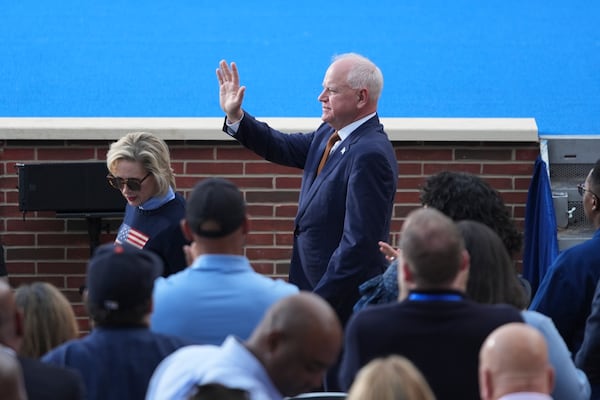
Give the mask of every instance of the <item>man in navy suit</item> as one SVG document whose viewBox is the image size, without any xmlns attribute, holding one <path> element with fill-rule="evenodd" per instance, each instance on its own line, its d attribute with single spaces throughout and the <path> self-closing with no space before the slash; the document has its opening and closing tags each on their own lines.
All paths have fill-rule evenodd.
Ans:
<svg viewBox="0 0 600 400">
<path fill-rule="evenodd" d="M 322 123 L 315 132 L 288 134 L 273 129 L 266 124 L 258 121 L 241 108 L 246 87 L 240 86 L 237 66 L 221 60 L 217 73 L 220 89 L 220 104 L 227 117 L 223 129 L 246 147 L 265 159 L 278 164 L 304 169 L 297 214 L 295 221 L 293 253 L 290 265 L 289 280 L 303 290 L 312 291 L 326 299 L 336 311 L 343 324 L 350 317 L 354 303 L 359 299 L 358 286 L 364 281 L 383 272 L 388 263 L 378 249 L 378 242 L 388 238 L 398 174 L 394 150 L 378 118 L 377 106 L 383 83 L 383 77 L 378 67 L 369 60 L 357 54 L 351 53 L 337 56 L 327 70 L 323 82 L 323 89 L 318 99 L 322 104 Z M 325 154 L 328 142 L 334 143 L 331 151 Z"/>
</svg>

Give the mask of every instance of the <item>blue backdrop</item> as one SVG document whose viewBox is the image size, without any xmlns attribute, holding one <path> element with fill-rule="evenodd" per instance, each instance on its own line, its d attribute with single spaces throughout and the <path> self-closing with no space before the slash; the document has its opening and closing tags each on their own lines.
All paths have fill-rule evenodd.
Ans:
<svg viewBox="0 0 600 400">
<path fill-rule="evenodd" d="M 380 107 L 382 117 L 535 117 L 541 134 L 600 134 L 600 2 L 593 0 L 452 0 L 313 1 L 163 1 L 159 0 L 106 2 L 65 0 L 54 2 L 0 0 L 0 117 L 48 116 L 53 117 L 220 117 L 215 70 L 220 59 L 236 60 L 247 89 L 245 107 L 255 115 L 282 117 L 319 117 L 320 107 L 317 98 L 324 72 L 333 54 L 351 51 L 362 53 L 376 62 L 385 74 L 385 85 Z"/>
</svg>

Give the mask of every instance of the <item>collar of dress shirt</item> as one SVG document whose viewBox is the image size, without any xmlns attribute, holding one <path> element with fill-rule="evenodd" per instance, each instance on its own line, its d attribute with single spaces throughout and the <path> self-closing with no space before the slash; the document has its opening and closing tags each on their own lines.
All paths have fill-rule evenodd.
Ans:
<svg viewBox="0 0 600 400">
<path fill-rule="evenodd" d="M 161 197 L 153 197 L 149 199 L 141 205 L 139 207 L 140 209 L 145 210 L 151 210 L 156 209 L 160 207 L 175 198 L 175 194 L 173 189 L 170 186 L 166 195 Z"/>
<path fill-rule="evenodd" d="M 372 113 L 368 115 L 356 121 L 355 121 L 339 130 L 338 129 L 338 134 L 340 137 L 341 141 L 345 140 L 347 137 L 361 125 L 374 116 L 375 116 L 376 113 Z"/>
</svg>

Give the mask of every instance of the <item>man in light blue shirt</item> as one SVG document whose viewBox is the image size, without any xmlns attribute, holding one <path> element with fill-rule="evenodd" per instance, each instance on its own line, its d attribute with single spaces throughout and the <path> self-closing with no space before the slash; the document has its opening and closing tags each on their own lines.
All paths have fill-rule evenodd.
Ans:
<svg viewBox="0 0 600 400">
<path fill-rule="evenodd" d="M 243 340 L 248 338 L 269 307 L 278 300 L 298 292 L 297 287 L 282 280 L 275 280 L 255 272 L 244 254 L 245 241 L 248 230 L 248 222 L 243 195 L 233 183 L 220 178 L 209 178 L 196 185 L 187 202 L 186 209 L 186 219 L 182 223 L 183 234 L 193 242 L 192 249 L 196 257 L 190 267 L 166 278 L 157 279 L 154 290 L 154 310 L 151 321 L 152 330 L 160 333 L 176 335 L 194 343 L 220 345 L 228 335 L 234 335 Z"/>
<path fill-rule="evenodd" d="M 243 342 L 232 336 L 228 337 L 222 346 L 204 345 L 187 346 L 175 352 L 161 362 L 154 372 L 146 396 L 146 400 L 170 399 L 186 399 L 197 384 L 217 383 L 249 392 L 251 400 L 280 400 L 284 397 L 307 392 L 319 386 L 327 369 L 336 361 L 342 342 L 342 329 L 338 318 L 331 306 L 320 297 L 308 291 L 282 299 L 272 306 L 247 341 Z"/>
</svg>

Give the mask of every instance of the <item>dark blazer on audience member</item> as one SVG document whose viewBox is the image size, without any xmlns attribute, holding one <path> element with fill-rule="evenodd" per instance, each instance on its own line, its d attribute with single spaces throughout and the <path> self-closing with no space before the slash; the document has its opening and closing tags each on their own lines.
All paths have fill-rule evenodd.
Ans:
<svg viewBox="0 0 600 400">
<path fill-rule="evenodd" d="M 591 306 L 591 312 L 586 322 L 584 338 L 581 346 L 575 357 L 575 364 L 585 372 L 589 380 L 592 390 L 591 400 L 600 399 L 600 280 L 596 288 Z"/>
<path fill-rule="evenodd" d="M 463 293 L 452 291 L 438 291 L 434 292 L 414 291 L 410 293 L 425 294 L 448 295 L 455 300 L 408 300 L 398 303 L 370 306 L 356 313 L 350 320 L 346 329 L 344 350 L 339 375 L 342 390 L 348 390 L 358 370 L 372 359 L 393 354 L 400 354 L 411 360 L 421 371 L 432 388 L 438 400 L 479 399 L 478 376 L 478 356 L 481 345 L 489 333 L 497 327 L 510 322 L 523 322 L 519 310 L 511 306 L 479 304 L 464 298 Z"/>
<path fill-rule="evenodd" d="M 24 379 L 28 400 L 75 400 L 84 399 L 84 390 L 82 378 L 77 372 L 70 369 L 49 365 L 35 359 L 19 357 Z"/>
</svg>

